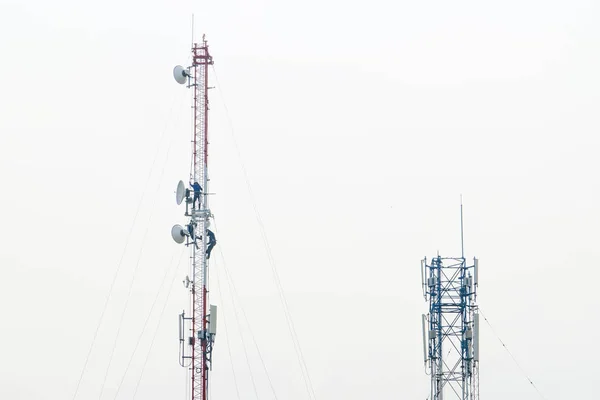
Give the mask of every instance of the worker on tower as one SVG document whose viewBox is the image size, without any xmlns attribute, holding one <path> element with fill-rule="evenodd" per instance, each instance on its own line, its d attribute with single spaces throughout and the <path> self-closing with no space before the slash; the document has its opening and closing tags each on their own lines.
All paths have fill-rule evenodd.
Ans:
<svg viewBox="0 0 600 400">
<path fill-rule="evenodd" d="M 188 232 L 192 241 L 197 249 L 199 248 L 197 242 L 195 234 L 195 226 L 197 225 L 196 223 L 192 221 L 191 223 L 187 225 Z"/>
<path fill-rule="evenodd" d="M 212 250 L 216 244 L 217 242 L 214 233 L 209 229 L 207 229 L 207 233 L 208 241 L 206 252 L 207 259 L 209 259 Z"/>
<path fill-rule="evenodd" d="M 196 181 L 190 186 L 192 186 L 194 193 L 193 203 L 193 208 L 195 208 L 195 204 L 197 200 L 198 202 L 198 209 L 200 208 L 201 202 L 200 196 L 202 192 L 202 188 L 198 182 Z"/>
</svg>

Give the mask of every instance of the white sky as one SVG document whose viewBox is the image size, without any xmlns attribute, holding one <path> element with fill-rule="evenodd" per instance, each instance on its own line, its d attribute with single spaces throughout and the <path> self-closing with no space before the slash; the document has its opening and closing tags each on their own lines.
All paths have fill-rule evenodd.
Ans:
<svg viewBox="0 0 600 400">
<path fill-rule="evenodd" d="M 149 183 L 105 318 L 77 399 L 97 399 L 136 262 L 139 266 L 103 398 L 112 399 L 170 261 L 181 249 L 169 238 L 172 224 L 186 222 L 172 195 L 177 181 L 188 177 L 189 93 L 172 80 L 172 66 L 186 63 L 190 42 L 190 14 L 196 14 L 196 32 L 207 32 L 223 96 L 211 91 L 211 146 L 212 206 L 219 226 L 219 242 L 280 400 L 307 399 L 224 109 L 226 105 L 288 299 L 318 399 L 426 399 L 429 384 L 422 367 L 420 314 L 428 308 L 420 294 L 419 259 L 437 252 L 450 256 L 459 254 L 458 196 L 465 196 L 466 255 L 481 258 L 479 305 L 498 333 L 547 399 L 594 398 L 597 394 L 597 298 L 600 183 L 597 178 L 600 89 L 600 5 L 593 1 L 430 1 L 426 2 L 278 1 L 27 1 L 1 0 L 0 5 L 0 175 L 3 187 L 0 203 L 0 399 L 71 399 L 148 176 Z M 170 271 L 118 398 L 131 399 L 173 275 L 175 282 L 136 398 L 150 400 L 184 398 L 186 373 L 177 363 L 177 314 L 186 306 L 187 293 L 180 283 L 186 273 L 184 266 Z M 212 374 L 212 399 L 236 399 L 223 321 L 226 325 L 242 400 L 255 399 L 220 256 L 212 264 L 212 302 L 222 306 Z M 539 398 L 486 324 L 481 329 L 481 397 L 487 400 Z M 273 399 L 246 327 L 242 327 L 260 399 Z"/>
</svg>

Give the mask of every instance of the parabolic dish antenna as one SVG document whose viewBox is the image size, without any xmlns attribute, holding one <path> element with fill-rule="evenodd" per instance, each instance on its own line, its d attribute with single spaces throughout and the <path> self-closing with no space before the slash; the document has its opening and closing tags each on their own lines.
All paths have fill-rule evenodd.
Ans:
<svg viewBox="0 0 600 400">
<path fill-rule="evenodd" d="M 181 244 L 185 241 L 186 233 L 185 229 L 180 225 L 174 225 L 171 232 L 172 236 L 173 239 L 176 243 Z"/>
<path fill-rule="evenodd" d="M 174 67 L 173 74 L 176 81 L 180 84 L 185 84 L 187 81 L 188 73 L 182 66 L 178 65 Z"/>
<path fill-rule="evenodd" d="M 186 190 L 184 182 L 180 180 L 177 186 L 176 193 L 176 201 L 177 205 L 180 205 L 184 199 Z"/>
</svg>

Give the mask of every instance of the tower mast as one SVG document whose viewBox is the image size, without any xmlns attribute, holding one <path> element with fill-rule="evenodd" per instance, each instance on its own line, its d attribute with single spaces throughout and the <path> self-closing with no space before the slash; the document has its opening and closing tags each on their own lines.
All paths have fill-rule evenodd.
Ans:
<svg viewBox="0 0 600 400">
<path fill-rule="evenodd" d="M 421 261 L 421 269 L 423 294 L 429 305 L 428 313 L 422 315 L 424 361 L 431 379 L 430 388 L 430 400 L 479 400 L 479 317 L 476 299 L 478 284 L 478 260 L 474 259 L 473 264 L 468 266 L 464 254 L 462 207 L 461 200 L 461 257 L 442 257 L 438 255 L 429 261 L 425 259 Z"/>
<path fill-rule="evenodd" d="M 179 205 L 185 198 L 186 209 L 185 216 L 189 218 L 189 223 L 184 227 L 177 225 L 172 230 L 173 239 L 179 243 L 185 243 L 190 252 L 190 273 L 184 282 L 186 287 L 190 292 L 191 317 L 187 317 L 184 310 L 180 316 L 180 365 L 190 369 L 191 400 L 208 400 L 208 377 L 211 366 L 212 349 L 216 332 L 216 306 L 211 306 L 208 310 L 208 267 L 210 252 L 216 243 L 213 233 L 209 230 L 211 213 L 208 202 L 208 112 L 209 108 L 208 93 L 208 70 L 213 61 L 204 35 L 201 43 L 192 43 L 192 65 L 185 69 L 179 66 L 175 67 L 174 74 L 176 81 L 182 84 L 187 83 L 187 87 L 193 89 L 193 105 L 192 169 L 188 188 L 181 180 L 177 190 L 177 201 Z"/>
<path fill-rule="evenodd" d="M 206 237 L 205 233 L 208 228 L 208 220 L 210 213 L 208 206 L 207 186 L 208 180 L 207 172 L 208 150 L 208 68 L 213 62 L 208 50 L 208 46 L 204 36 L 202 44 L 194 43 L 192 50 L 193 64 L 194 116 L 193 182 L 200 182 L 203 189 L 201 203 L 198 209 L 192 207 L 192 221 L 197 222 L 198 231 L 204 233 L 203 237 Z M 206 246 L 206 240 L 201 240 L 202 245 L 199 249 L 192 245 L 192 287 L 191 291 L 193 314 L 192 324 L 196 339 L 193 347 L 191 383 L 192 387 L 192 400 L 206 400 L 208 392 L 208 373 L 207 344 L 206 336 L 207 326 L 207 302 L 208 294 Z"/>
</svg>

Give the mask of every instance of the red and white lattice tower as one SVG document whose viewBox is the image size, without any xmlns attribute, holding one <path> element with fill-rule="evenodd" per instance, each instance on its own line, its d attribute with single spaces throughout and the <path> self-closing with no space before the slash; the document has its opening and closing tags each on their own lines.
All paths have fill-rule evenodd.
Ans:
<svg viewBox="0 0 600 400">
<path fill-rule="evenodd" d="M 173 228 L 173 237 L 177 243 L 184 243 L 190 248 L 190 275 L 186 277 L 185 283 L 190 292 L 191 317 L 187 317 L 184 311 L 180 316 L 180 364 L 190 369 L 191 400 L 208 400 L 208 375 L 211 365 L 212 348 L 216 331 L 216 306 L 211 306 L 208 310 L 208 264 L 211 250 L 216 242 L 212 233 L 209 229 L 209 219 L 211 215 L 208 202 L 208 102 L 208 71 L 213 62 L 204 36 L 201 44 L 194 43 L 192 49 L 192 64 L 188 68 L 176 67 L 174 71 L 175 79 L 182 84 L 187 83 L 187 87 L 193 89 L 193 127 L 192 150 L 192 166 L 189 188 L 181 181 L 177 191 L 177 200 L 180 204 L 185 198 L 186 210 L 185 215 L 190 218 L 188 225 L 184 227 L 177 225 Z"/>
</svg>

